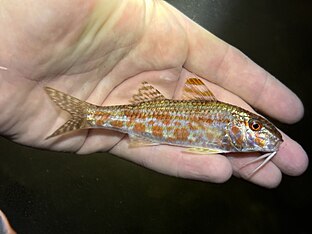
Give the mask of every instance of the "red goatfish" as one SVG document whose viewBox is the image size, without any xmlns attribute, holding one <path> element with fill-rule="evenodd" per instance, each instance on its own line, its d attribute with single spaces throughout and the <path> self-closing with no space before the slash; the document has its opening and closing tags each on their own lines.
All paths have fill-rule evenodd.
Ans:
<svg viewBox="0 0 312 234">
<path fill-rule="evenodd" d="M 203 154 L 241 152 L 264 152 L 265 154 L 247 164 L 260 160 L 265 159 L 251 174 L 255 173 L 267 163 L 276 153 L 280 145 L 283 141 L 280 133 L 272 123 L 260 116 L 237 106 L 218 101 L 212 93 L 199 78 L 188 78 L 184 84 L 182 100 L 174 100 L 165 98 L 158 90 L 144 81 L 137 94 L 132 97 L 130 105 L 99 106 L 88 103 L 49 87 L 44 88 L 50 97 L 60 108 L 71 114 L 71 118 L 51 135 L 46 138 L 57 136 L 75 130 L 90 128 L 100 128 L 113 130 L 129 134 L 130 144 L 143 145 L 150 145 L 165 144 L 186 147 L 187 152 Z"/>
</svg>

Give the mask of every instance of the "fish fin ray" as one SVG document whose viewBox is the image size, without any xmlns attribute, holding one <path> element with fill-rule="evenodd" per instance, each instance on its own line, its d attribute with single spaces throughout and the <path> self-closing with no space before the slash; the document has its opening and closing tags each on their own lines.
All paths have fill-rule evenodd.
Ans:
<svg viewBox="0 0 312 234">
<path fill-rule="evenodd" d="M 71 117 L 67 122 L 60 127 L 54 132 L 45 139 L 47 139 L 70 132 L 76 130 L 85 128 L 89 126 L 86 119 L 86 114 L 89 108 L 94 108 L 94 105 L 91 104 L 83 101 L 64 93 L 49 87 L 45 87 L 45 90 L 48 95 L 53 102 L 62 109 L 69 113 Z"/>
<path fill-rule="evenodd" d="M 218 150 L 217 149 L 203 148 L 197 147 L 199 148 L 194 147 L 196 148 L 187 148 L 187 149 L 183 151 L 185 152 L 195 154 L 201 154 L 205 155 L 214 154 L 224 153 L 228 153 L 228 151 Z"/>
<path fill-rule="evenodd" d="M 216 97 L 214 95 L 208 88 L 200 79 L 196 78 L 188 78 L 185 83 L 183 88 L 182 99 L 185 100 L 200 100 L 213 101 L 217 101 Z"/>
<path fill-rule="evenodd" d="M 85 118 L 81 118 L 77 116 L 70 118 L 65 124 L 64 124 L 60 127 L 54 132 L 52 134 L 45 138 L 46 140 L 48 139 L 56 136 L 65 134 L 65 133 L 77 130 L 86 128 L 89 126 Z"/>
<path fill-rule="evenodd" d="M 148 146 L 152 146 L 159 145 L 159 143 L 155 142 L 154 142 L 151 140 L 141 137 L 133 135 L 130 135 L 129 133 L 129 141 L 130 139 L 129 146 L 132 147 L 137 147 Z"/>
<path fill-rule="evenodd" d="M 143 81 L 145 82 L 142 82 L 142 86 L 139 88 L 137 93 L 133 95 L 131 99 L 128 101 L 133 104 L 141 103 L 141 102 L 153 100 L 162 100 L 166 99 L 164 95 L 158 90 L 147 82 Z"/>
</svg>

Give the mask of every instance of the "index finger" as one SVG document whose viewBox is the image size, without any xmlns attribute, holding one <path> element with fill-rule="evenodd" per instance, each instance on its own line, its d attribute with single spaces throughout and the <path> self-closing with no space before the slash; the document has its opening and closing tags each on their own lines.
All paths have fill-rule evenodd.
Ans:
<svg viewBox="0 0 312 234">
<path fill-rule="evenodd" d="M 279 81 L 266 71 L 251 60 L 241 52 L 215 36 L 198 25 L 194 22 L 189 20 L 187 28 L 188 28 L 189 50 L 188 57 L 184 65 L 185 68 L 201 76 L 214 83 L 223 87 L 239 96 L 255 108 L 266 114 L 283 122 L 290 123 L 297 121 L 302 117 L 304 112 L 302 103 L 298 97 L 289 89 Z"/>
</svg>

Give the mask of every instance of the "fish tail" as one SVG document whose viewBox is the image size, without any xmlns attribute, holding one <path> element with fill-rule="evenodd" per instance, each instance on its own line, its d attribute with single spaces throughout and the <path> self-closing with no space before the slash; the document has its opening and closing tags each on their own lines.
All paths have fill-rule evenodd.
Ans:
<svg viewBox="0 0 312 234">
<path fill-rule="evenodd" d="M 69 95 L 49 87 L 45 87 L 46 92 L 54 103 L 62 109 L 69 113 L 70 113 L 71 117 L 67 122 L 60 127 L 53 133 L 46 138 L 47 139 L 72 131 L 85 128 L 89 126 L 86 117 L 89 109 L 95 107 L 94 105 L 78 99 Z"/>
</svg>

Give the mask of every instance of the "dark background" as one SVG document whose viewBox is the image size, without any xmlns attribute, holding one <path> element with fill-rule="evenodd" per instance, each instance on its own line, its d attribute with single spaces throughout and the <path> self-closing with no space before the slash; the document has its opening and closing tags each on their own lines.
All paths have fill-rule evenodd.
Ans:
<svg viewBox="0 0 312 234">
<path fill-rule="evenodd" d="M 213 184 L 174 178 L 156 173 L 111 155 L 101 153 L 83 156 L 37 150 L 15 144 L 0 137 L 0 207 L 7 215 L 14 228 L 20 233 L 205 233 L 311 233 L 312 229 L 309 216 L 311 212 L 311 169 L 299 177 L 284 176 L 281 185 L 275 189 L 269 190 L 232 177 L 226 184 Z M 305 118 L 293 126 L 278 124 L 281 129 L 303 145 L 308 154 L 311 154 L 311 66 L 311 1 L 279 1 L 263 0 L 259 1 L 227 0 L 192 1 L 173 0 L 169 2 L 210 31 L 241 50 L 257 63 L 274 75 L 298 94 L 306 107 Z"/>
</svg>

